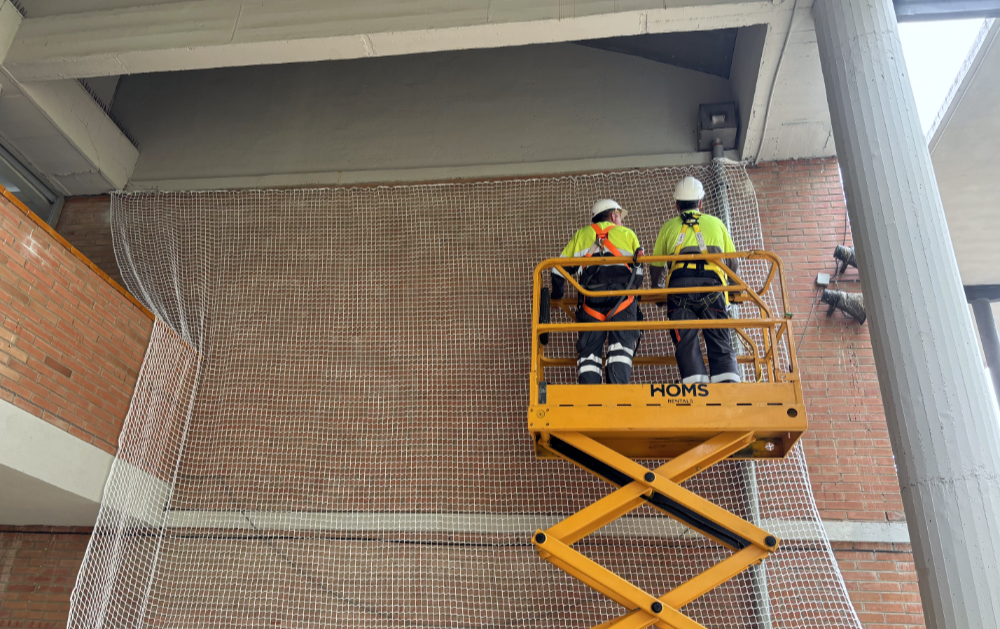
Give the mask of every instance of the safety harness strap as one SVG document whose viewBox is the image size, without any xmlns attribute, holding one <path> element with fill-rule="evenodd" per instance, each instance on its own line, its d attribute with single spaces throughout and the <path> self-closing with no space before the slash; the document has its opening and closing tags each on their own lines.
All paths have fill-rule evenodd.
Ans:
<svg viewBox="0 0 1000 629">
<path fill-rule="evenodd" d="M 635 298 L 633 295 L 629 295 L 625 300 L 621 302 L 619 306 L 607 315 L 603 314 L 587 305 L 585 299 L 584 300 L 582 306 L 584 311 L 592 317 L 602 322 L 612 318 L 630 306 L 634 302 Z"/>
<path fill-rule="evenodd" d="M 681 217 L 684 224 L 683 225 L 674 247 L 673 255 L 679 255 L 685 242 L 689 227 L 694 231 L 698 245 L 699 251 L 705 255 L 708 251 L 699 223 L 701 213 L 696 211 L 682 213 Z M 669 286 L 670 278 L 675 270 L 687 268 L 692 268 L 690 263 L 680 262 L 675 262 L 671 267 L 665 282 L 665 286 Z M 705 261 L 701 260 L 694 263 L 694 268 L 700 271 L 705 271 Z"/>
<path fill-rule="evenodd" d="M 616 257 L 622 257 L 620 250 L 609 240 L 610 233 L 617 225 L 609 225 L 603 229 L 599 228 L 597 224 L 590 224 L 595 233 L 596 237 L 595 243 L 584 257 L 591 257 L 596 253 L 606 250 Z"/>
<path fill-rule="evenodd" d="M 617 225 L 609 225 L 603 229 L 599 228 L 597 224 L 590 224 L 596 235 L 595 243 L 585 257 L 591 257 L 596 253 L 606 250 L 616 257 L 621 257 L 623 253 L 609 240 L 610 233 Z M 635 297 L 630 295 L 627 299 L 620 301 L 618 307 L 606 315 L 592 308 L 586 304 L 586 299 L 582 299 L 582 307 L 584 311 L 592 317 L 602 322 L 615 316 L 627 308 L 635 301 Z M 627 268 L 631 268 L 631 265 L 626 265 Z"/>
</svg>

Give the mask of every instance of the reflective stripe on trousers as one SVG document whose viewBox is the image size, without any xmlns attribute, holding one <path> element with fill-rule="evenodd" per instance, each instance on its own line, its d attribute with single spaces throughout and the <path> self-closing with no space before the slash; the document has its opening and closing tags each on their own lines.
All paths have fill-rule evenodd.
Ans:
<svg viewBox="0 0 1000 629">
<path fill-rule="evenodd" d="M 583 384 L 601 384 L 601 358 L 606 340 L 609 344 L 605 369 L 606 382 L 610 384 L 628 384 L 631 378 L 632 360 L 639 334 L 637 330 L 623 331 L 591 331 L 579 333 L 577 343 L 578 359 L 578 383 Z M 636 321 L 638 306 L 634 301 L 616 315 L 607 319 L 609 321 Z M 607 299 L 600 305 L 592 306 L 604 315 L 615 306 L 618 299 Z M 592 322 L 597 320 L 581 308 L 577 308 L 577 322 Z M 607 290 L 620 290 L 626 287 L 622 286 L 609 286 Z"/>
<path fill-rule="evenodd" d="M 730 328 L 708 328 L 703 330 L 709 364 L 708 370 L 702 356 L 697 329 L 672 330 L 671 336 L 676 346 L 676 358 L 683 383 L 726 382 L 740 382 L 740 377 L 735 353 L 732 347 Z M 723 293 L 697 293 L 670 295 L 667 302 L 669 320 L 728 319 Z M 686 277 L 672 278 L 669 288 L 720 286 L 721 282 L 716 276 L 708 277 Z M 710 371 L 713 377 L 707 377 Z"/>
</svg>

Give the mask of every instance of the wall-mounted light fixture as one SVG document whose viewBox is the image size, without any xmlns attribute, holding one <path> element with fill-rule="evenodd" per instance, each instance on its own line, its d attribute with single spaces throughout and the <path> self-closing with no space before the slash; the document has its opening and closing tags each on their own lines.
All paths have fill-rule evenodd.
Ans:
<svg viewBox="0 0 1000 629">
<path fill-rule="evenodd" d="M 866 313 L 863 301 L 863 295 L 860 293 L 850 293 L 837 290 L 824 289 L 820 302 L 830 305 L 827 313 L 827 317 L 832 316 L 833 312 L 839 309 L 860 324 L 863 324 L 866 320 Z"/>
<path fill-rule="evenodd" d="M 857 269 L 857 265 L 854 247 L 849 247 L 838 245 L 835 250 L 834 256 L 838 261 L 838 265 L 837 276 L 842 275 L 845 270 L 850 266 Z"/>
<path fill-rule="evenodd" d="M 698 137 L 699 151 L 711 151 L 716 140 L 720 142 L 724 150 L 732 150 L 736 148 L 738 133 L 738 120 L 735 102 L 728 103 L 706 104 L 699 105 L 699 122 Z"/>
</svg>

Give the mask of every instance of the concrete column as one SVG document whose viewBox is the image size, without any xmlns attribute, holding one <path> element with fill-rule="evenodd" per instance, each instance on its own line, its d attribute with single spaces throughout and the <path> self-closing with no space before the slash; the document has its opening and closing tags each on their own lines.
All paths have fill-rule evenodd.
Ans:
<svg viewBox="0 0 1000 629">
<path fill-rule="evenodd" d="M 987 385 L 924 135 L 921 131 L 890 0 L 815 0 L 813 11 L 833 130 L 843 176 L 877 369 L 914 555 L 928 629 L 1000 628 L 1000 456 L 1000 424 L 986 390 Z"/>
<path fill-rule="evenodd" d="M 976 321 L 985 358 L 991 374 L 995 394 L 1000 398 L 1000 339 L 993 314 L 991 303 L 988 299 L 976 299 L 971 302 Z"/>
</svg>

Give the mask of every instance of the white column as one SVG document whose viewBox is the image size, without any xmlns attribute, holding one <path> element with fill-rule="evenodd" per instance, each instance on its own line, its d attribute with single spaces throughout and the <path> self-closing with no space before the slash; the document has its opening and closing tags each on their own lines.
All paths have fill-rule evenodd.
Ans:
<svg viewBox="0 0 1000 629">
<path fill-rule="evenodd" d="M 822 67 L 856 248 L 878 375 L 912 544 L 928 629 L 1000 628 L 1000 423 L 992 405 L 926 142 L 920 127 L 890 0 L 816 0 L 813 8 Z"/>
</svg>

